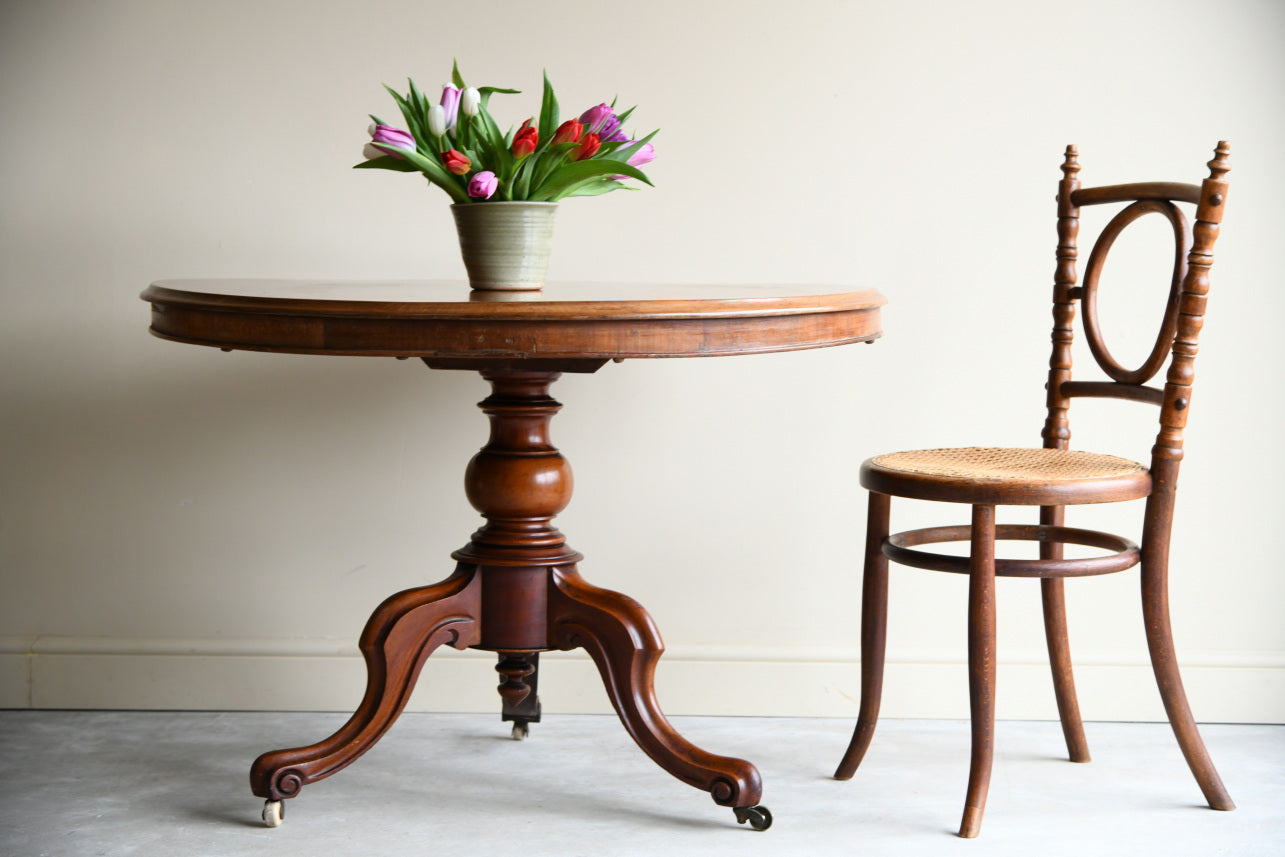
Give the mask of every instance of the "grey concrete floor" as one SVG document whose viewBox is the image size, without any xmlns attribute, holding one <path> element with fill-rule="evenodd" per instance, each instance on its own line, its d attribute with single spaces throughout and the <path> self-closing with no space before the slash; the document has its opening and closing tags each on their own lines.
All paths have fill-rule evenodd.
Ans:
<svg viewBox="0 0 1285 857">
<path fill-rule="evenodd" d="M 261 802 L 248 792 L 248 764 L 260 751 L 304 744 L 328 735 L 347 718 L 338 714 L 2 711 L 0 715 L 0 852 L 4 857 L 310 855 L 325 857 L 460 853 L 542 855 L 971 855 L 1285 855 L 1285 726 L 1208 725 L 1202 731 L 1239 810 L 1227 814 L 1207 809 L 1165 724 L 1088 724 L 1093 764 L 1065 762 L 1057 723 L 1000 722 L 990 802 L 980 840 L 955 838 L 967 776 L 968 724 L 951 721 L 884 721 L 858 776 L 844 783 L 828 777 L 845 746 L 851 724 L 831 719 L 674 717 L 676 727 L 700 747 L 753 760 L 762 772 L 775 825 L 763 833 L 736 824 L 731 812 L 657 768 L 634 746 L 614 717 L 547 715 L 524 742 L 513 741 L 497 715 L 406 714 L 376 747 L 346 770 L 288 802 L 285 825 L 267 830 L 259 820 Z"/>
</svg>

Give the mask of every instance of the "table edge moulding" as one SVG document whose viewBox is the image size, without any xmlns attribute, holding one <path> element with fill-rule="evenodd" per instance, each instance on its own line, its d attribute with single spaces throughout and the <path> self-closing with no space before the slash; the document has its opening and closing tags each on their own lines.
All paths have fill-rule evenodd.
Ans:
<svg viewBox="0 0 1285 857">
<path fill-rule="evenodd" d="M 500 360 L 531 368 L 529 361 L 572 358 L 583 361 L 637 358 L 719 356 L 816 348 L 872 340 L 880 336 L 880 311 L 885 299 L 876 291 L 845 292 L 825 286 L 568 284 L 543 293 L 470 293 L 463 281 L 390 281 L 369 283 L 313 280 L 162 280 L 151 285 L 140 297 L 153 304 L 151 332 L 163 338 L 230 349 L 312 354 L 420 357 L 446 368 L 468 368 L 458 361 L 481 360 L 477 368 L 495 368 Z M 584 371 L 568 364 L 562 371 Z"/>
</svg>

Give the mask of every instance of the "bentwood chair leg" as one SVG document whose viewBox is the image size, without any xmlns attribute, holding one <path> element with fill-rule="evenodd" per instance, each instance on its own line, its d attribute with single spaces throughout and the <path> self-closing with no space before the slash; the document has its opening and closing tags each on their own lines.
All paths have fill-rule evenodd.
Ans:
<svg viewBox="0 0 1285 857">
<path fill-rule="evenodd" d="M 1158 686 L 1168 718 L 1184 756 L 1210 807 L 1217 810 L 1234 811 L 1235 805 L 1224 786 L 1200 735 L 1184 690 L 1172 637 L 1168 600 L 1167 575 L 1167 538 L 1165 548 L 1150 550 L 1145 534 L 1141 576 L 1142 588 L 1142 605 L 1149 651 Z"/>
<path fill-rule="evenodd" d="M 1041 592 L 1046 641 L 1058 711 L 1070 760 L 1079 763 L 1090 762 L 1090 755 L 1078 705 L 1069 646 L 1065 600 L 1064 581 L 1060 578 L 1042 578 Z M 1040 509 L 1040 522 L 1042 526 L 1062 526 L 1065 521 L 1065 506 L 1047 506 Z M 1040 555 L 1042 559 L 1063 559 L 1063 544 L 1054 542 L 1040 542 Z"/>
<path fill-rule="evenodd" d="M 875 730 L 880 707 L 886 648 L 886 623 L 888 588 L 888 560 L 882 552 L 882 545 L 889 532 L 890 514 L 890 495 L 869 492 L 865 563 L 863 575 L 861 647 L 861 700 L 858 720 L 848 747 L 834 775 L 836 779 L 845 780 L 852 777 L 867 751 Z"/>
<path fill-rule="evenodd" d="M 1056 700 L 1069 757 L 1072 762 L 1085 763 L 1090 762 L 1090 755 L 1078 705 L 1069 647 L 1066 617 L 1064 582 L 1062 578 L 1045 578 L 1040 581 L 1045 631 Z"/>
<path fill-rule="evenodd" d="M 977 505 L 973 507 L 970 553 L 968 641 L 971 729 L 972 733 L 970 771 L 965 807 L 959 833 L 963 838 L 974 838 L 979 834 L 988 793 L 992 768 L 994 731 L 996 662 L 995 540 L 995 506 Z"/>
</svg>

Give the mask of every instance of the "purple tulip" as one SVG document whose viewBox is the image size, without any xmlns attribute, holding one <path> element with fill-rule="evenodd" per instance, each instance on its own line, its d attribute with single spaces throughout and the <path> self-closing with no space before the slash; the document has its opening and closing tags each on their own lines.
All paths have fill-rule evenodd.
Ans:
<svg viewBox="0 0 1285 857">
<path fill-rule="evenodd" d="M 440 104 L 444 109 L 446 122 L 445 126 L 448 130 L 454 128 L 457 121 L 462 90 L 446 83 L 443 87 Z"/>
<path fill-rule="evenodd" d="M 363 154 L 368 160 L 388 155 L 401 159 L 401 155 L 379 147 L 384 146 L 412 151 L 416 150 L 416 142 L 414 137 L 407 132 L 392 126 L 373 124 L 367 129 L 371 137 L 371 143 L 366 145 L 363 150 Z"/>
<path fill-rule="evenodd" d="M 470 180 L 467 191 L 470 197 L 486 200 L 490 198 L 498 188 L 498 180 L 494 172 L 488 171 L 477 172 Z"/>
<path fill-rule="evenodd" d="M 585 133 L 597 133 L 602 142 L 614 142 L 627 140 L 621 129 L 621 123 L 611 107 L 604 103 L 588 109 L 579 117 L 579 121 L 585 125 Z"/>
</svg>

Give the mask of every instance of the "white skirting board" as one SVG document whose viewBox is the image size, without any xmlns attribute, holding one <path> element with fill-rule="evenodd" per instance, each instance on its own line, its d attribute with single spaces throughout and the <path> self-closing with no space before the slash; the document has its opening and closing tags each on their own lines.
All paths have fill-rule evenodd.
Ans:
<svg viewBox="0 0 1285 857">
<path fill-rule="evenodd" d="M 365 665 L 354 644 L 330 640 L 50 638 L 0 637 L 0 707 L 58 709 L 280 710 L 354 710 L 365 688 Z M 811 649 L 751 650 L 716 647 L 673 647 L 662 656 L 656 674 L 657 696 L 664 712 L 676 715 L 855 716 L 859 699 L 859 665 L 857 652 Z M 1195 716 L 1203 722 L 1285 723 L 1285 653 L 1193 653 L 1182 658 L 1184 679 Z M 968 717 L 967 673 L 962 654 L 889 650 L 882 716 L 913 718 Z M 1086 720 L 1159 721 L 1165 717 L 1144 651 L 1138 660 L 1125 662 L 1083 654 L 1075 663 L 1082 714 Z M 499 713 L 494 654 L 441 648 L 426 663 L 407 710 Z M 546 713 L 607 713 L 612 710 L 593 663 L 583 651 L 546 653 L 541 658 L 539 693 Z M 1052 686 L 1042 652 L 1013 652 L 999 663 L 997 716 L 1007 719 L 1057 719 Z"/>
</svg>

